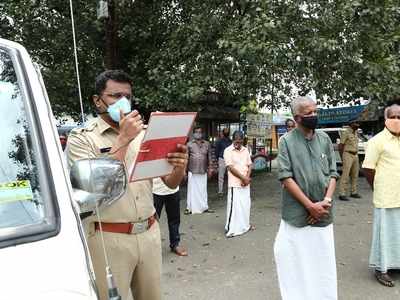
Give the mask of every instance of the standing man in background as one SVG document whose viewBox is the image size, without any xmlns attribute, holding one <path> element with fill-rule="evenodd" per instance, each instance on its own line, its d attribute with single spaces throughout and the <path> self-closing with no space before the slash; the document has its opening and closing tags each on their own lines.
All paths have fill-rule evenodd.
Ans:
<svg viewBox="0 0 400 300">
<path fill-rule="evenodd" d="M 202 127 L 196 126 L 193 130 L 193 137 L 194 139 L 187 144 L 189 156 L 188 169 L 187 205 L 185 212 L 185 214 L 209 212 L 214 212 L 208 208 L 207 179 L 212 175 L 211 158 L 211 150 L 210 143 L 204 140 Z"/>
<path fill-rule="evenodd" d="M 247 148 L 243 146 L 244 133 L 240 131 L 235 131 L 233 135 L 233 144 L 226 148 L 224 152 L 224 157 L 228 172 L 228 184 L 227 207 L 227 212 L 225 230 L 227 237 L 232 237 L 244 234 L 245 233 L 254 228 L 250 223 L 250 214 L 251 202 L 250 195 L 251 169 L 252 163 L 250 154 Z"/>
<path fill-rule="evenodd" d="M 369 267 L 374 269 L 376 278 L 381 284 L 390 287 L 394 287 L 394 282 L 388 271 L 394 269 L 400 269 L 400 159 L 400 101 L 390 102 L 385 110 L 385 128 L 379 133 L 369 140 L 367 146 L 365 159 L 363 165 L 363 170 L 366 178 L 373 190 L 373 198 L 374 210 L 372 239 L 369 263 Z"/>
<path fill-rule="evenodd" d="M 359 138 L 358 133 L 359 124 L 356 120 L 352 120 L 349 124 L 349 128 L 344 131 L 340 139 L 339 150 L 342 160 L 343 169 L 342 170 L 342 174 L 340 179 L 339 192 L 339 200 L 346 201 L 351 200 L 346 196 L 346 192 L 349 183 L 349 179 L 351 179 L 351 192 L 350 197 L 355 198 L 361 198 L 357 191 L 358 181 L 359 168 L 358 145 Z"/>
<path fill-rule="evenodd" d="M 160 178 L 154 178 L 153 181 L 153 192 L 154 204 L 158 217 L 160 217 L 164 204 L 165 208 L 167 217 L 169 233 L 170 248 L 172 252 L 173 252 L 179 256 L 187 256 L 188 254 L 185 248 L 179 245 L 180 241 L 180 235 L 179 231 L 180 221 L 180 197 L 179 186 L 174 189 L 169 188 Z"/>
<path fill-rule="evenodd" d="M 294 129 L 295 127 L 296 129 L 296 124 L 294 120 L 289 118 L 285 120 L 285 124 L 287 132 L 287 133 Z"/>
<path fill-rule="evenodd" d="M 232 144 L 232 142 L 230 138 L 229 137 L 229 133 L 230 133 L 228 128 L 224 128 L 222 131 L 222 136 L 216 143 L 216 157 L 218 160 L 218 195 L 221 199 L 223 196 L 224 179 L 226 171 L 226 167 L 224 159 L 224 152 L 226 148 Z"/>
</svg>

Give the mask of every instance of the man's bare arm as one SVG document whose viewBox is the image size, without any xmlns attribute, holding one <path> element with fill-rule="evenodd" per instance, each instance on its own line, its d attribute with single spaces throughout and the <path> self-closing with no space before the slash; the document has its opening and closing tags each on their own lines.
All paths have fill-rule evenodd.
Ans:
<svg viewBox="0 0 400 300">
<path fill-rule="evenodd" d="M 330 198 L 332 198 L 333 195 L 336 187 L 336 182 L 337 182 L 336 178 L 332 177 L 331 177 L 325 196 L 325 197 Z"/>
<path fill-rule="evenodd" d="M 184 177 L 186 173 L 186 169 L 188 160 L 187 147 L 184 145 L 178 145 L 178 152 L 168 154 L 168 162 L 172 165 L 174 166 L 173 172 L 169 175 L 162 177 L 162 179 L 167 186 L 172 189 L 176 188 L 180 184 Z"/>
<path fill-rule="evenodd" d="M 243 181 L 243 180 L 247 179 L 245 178 L 247 177 L 241 174 L 240 173 L 239 171 L 232 166 L 227 166 L 227 169 L 236 177 Z"/>
<path fill-rule="evenodd" d="M 135 110 L 125 116 L 121 110 L 120 113 L 121 120 L 119 124 L 119 133 L 116 141 L 112 147 L 110 151 L 111 156 L 115 159 L 122 161 L 124 161 L 130 142 L 138 136 L 143 129 L 143 122 L 141 117 L 138 111 Z"/>
<path fill-rule="evenodd" d="M 374 184 L 375 170 L 373 169 L 363 168 L 362 171 L 364 175 L 365 176 L 367 181 L 373 190 L 374 187 Z"/>
</svg>

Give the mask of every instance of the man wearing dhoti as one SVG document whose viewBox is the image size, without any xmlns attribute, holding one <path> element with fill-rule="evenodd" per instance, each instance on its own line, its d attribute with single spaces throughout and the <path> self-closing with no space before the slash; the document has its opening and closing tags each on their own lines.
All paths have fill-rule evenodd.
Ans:
<svg viewBox="0 0 400 300">
<path fill-rule="evenodd" d="M 195 127 L 193 131 L 193 138 L 195 139 L 187 144 L 189 156 L 188 169 L 187 203 L 187 207 L 184 214 L 194 214 L 206 212 L 214 212 L 208 208 L 207 179 L 212 174 L 211 161 L 211 152 L 210 143 L 203 138 L 203 132 L 201 127 Z"/>
<path fill-rule="evenodd" d="M 394 287 L 394 282 L 388 273 L 393 269 L 400 269 L 400 101 L 390 103 L 385 110 L 385 128 L 379 133 L 368 141 L 365 159 L 363 163 L 363 169 L 367 180 L 373 189 L 373 200 L 374 208 L 373 231 L 370 256 L 369 261 L 369 266 L 375 270 L 375 275 L 378 281 L 385 286 Z"/>
<path fill-rule="evenodd" d="M 240 131 L 235 131 L 233 135 L 233 143 L 225 149 L 224 156 L 225 164 L 228 170 L 228 184 L 227 207 L 227 212 L 225 230 L 227 237 L 232 237 L 246 233 L 253 228 L 250 224 L 250 209 L 251 205 L 250 194 L 250 183 L 251 167 L 252 163 L 249 151 L 243 144 L 244 134 Z"/>
<path fill-rule="evenodd" d="M 337 279 L 331 206 L 337 178 L 335 154 L 330 138 L 325 132 L 315 131 L 318 121 L 316 103 L 309 97 L 299 97 L 292 101 L 292 112 L 298 127 L 282 137 L 279 143 L 278 161 L 279 165 L 279 179 L 283 185 L 282 198 L 282 218 L 274 246 L 274 252 L 282 300 L 337 300 Z"/>
</svg>

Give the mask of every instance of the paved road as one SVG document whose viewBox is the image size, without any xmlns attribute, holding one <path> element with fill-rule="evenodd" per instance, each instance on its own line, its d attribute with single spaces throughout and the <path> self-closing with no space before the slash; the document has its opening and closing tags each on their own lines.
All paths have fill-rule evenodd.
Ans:
<svg viewBox="0 0 400 300">
<path fill-rule="evenodd" d="M 273 244 L 280 218 L 280 188 L 275 172 L 255 175 L 252 185 L 252 202 L 251 221 L 256 226 L 256 230 L 240 237 L 226 239 L 224 235 L 225 208 L 226 202 L 215 197 L 216 186 L 214 182 L 209 185 L 210 205 L 217 213 L 210 214 L 182 216 L 181 230 L 182 234 L 182 244 L 189 249 L 189 257 L 178 257 L 170 252 L 168 246 L 168 235 L 165 214 L 161 218 L 163 245 L 163 299 L 194 299 L 199 300 L 218 299 L 241 300 L 266 299 L 271 300 L 280 299 L 276 272 L 273 256 Z M 360 192 L 364 198 L 346 202 L 336 201 L 335 237 L 338 275 L 339 299 L 350 300 L 373 300 L 377 299 L 392 300 L 400 300 L 400 273 L 394 278 L 399 281 L 395 288 L 386 288 L 377 283 L 368 267 L 368 261 L 372 224 L 372 194 L 366 183 L 364 178 L 360 178 Z M 186 192 L 182 188 L 182 213 L 186 203 Z"/>
</svg>

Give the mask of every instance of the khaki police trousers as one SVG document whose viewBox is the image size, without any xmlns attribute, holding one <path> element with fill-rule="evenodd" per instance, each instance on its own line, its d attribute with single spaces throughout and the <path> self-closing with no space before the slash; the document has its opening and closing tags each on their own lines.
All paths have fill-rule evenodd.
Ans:
<svg viewBox="0 0 400 300">
<path fill-rule="evenodd" d="M 356 194 L 357 192 L 358 177 L 359 169 L 359 159 L 357 154 L 352 154 L 348 152 L 344 152 L 343 154 L 342 161 L 342 174 L 340 179 L 339 192 L 340 196 L 345 196 L 347 188 L 348 188 L 349 178 L 351 179 L 351 194 Z"/>
<path fill-rule="evenodd" d="M 130 294 L 130 289 L 135 300 L 161 300 L 161 289 L 160 285 L 161 277 L 161 243 L 159 223 L 155 222 L 150 229 L 145 232 L 138 234 L 130 234 L 103 232 L 109 264 L 111 268 L 119 293 L 123 300 L 131 299 Z M 100 231 L 89 230 L 88 237 L 88 244 L 91 255 L 97 285 L 99 292 L 100 300 L 108 300 L 108 294 L 105 270 L 106 266 L 101 241 Z"/>
</svg>

